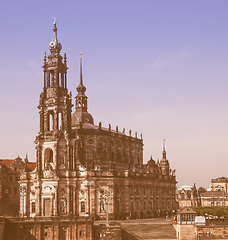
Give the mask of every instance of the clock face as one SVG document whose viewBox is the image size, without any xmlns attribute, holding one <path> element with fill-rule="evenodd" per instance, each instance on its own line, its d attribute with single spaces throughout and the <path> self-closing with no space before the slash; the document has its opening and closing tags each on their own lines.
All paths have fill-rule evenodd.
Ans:
<svg viewBox="0 0 228 240">
<path fill-rule="evenodd" d="M 50 47 L 52 47 L 56 44 L 54 42 L 50 42 L 49 46 L 50 44 Z"/>
</svg>

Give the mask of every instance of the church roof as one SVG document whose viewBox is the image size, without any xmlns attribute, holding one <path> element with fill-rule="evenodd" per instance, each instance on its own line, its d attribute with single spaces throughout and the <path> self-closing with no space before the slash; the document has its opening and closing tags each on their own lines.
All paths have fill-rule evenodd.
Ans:
<svg viewBox="0 0 228 240">
<path fill-rule="evenodd" d="M 8 168 L 8 169 L 12 169 L 12 168 L 14 164 L 19 159 L 23 165 L 24 164 L 29 170 L 34 170 L 36 166 L 36 162 L 26 162 L 28 163 L 23 162 L 21 158 L 17 157 L 16 159 L 0 159 L 0 164 L 1 164 Z"/>
<path fill-rule="evenodd" d="M 29 162 L 25 164 L 28 169 L 32 171 L 33 170 L 34 170 L 36 166 L 36 162 Z"/>
<path fill-rule="evenodd" d="M 11 168 L 12 166 L 15 161 L 15 159 L 0 159 L 0 164 L 1 164 L 7 167 L 7 168 Z"/>
<path fill-rule="evenodd" d="M 183 214 L 196 214 L 196 212 L 192 209 L 188 207 L 185 207 L 178 212 L 178 213 Z"/>
<path fill-rule="evenodd" d="M 117 129 L 116 130 L 107 128 L 97 125 L 96 125 L 89 123 L 83 123 L 82 125 L 82 129 L 94 130 L 98 130 L 99 129 L 103 131 L 114 133 L 120 134 L 127 137 L 130 137 L 130 131 L 129 134 L 128 136 L 124 129 L 122 132 Z M 80 125 L 76 125 L 78 126 L 73 127 L 72 126 L 73 130 L 78 130 L 80 129 Z M 132 133 L 131 137 L 139 140 L 143 140 L 139 138 L 134 135 L 138 133 L 136 133 L 133 135 Z"/>
</svg>

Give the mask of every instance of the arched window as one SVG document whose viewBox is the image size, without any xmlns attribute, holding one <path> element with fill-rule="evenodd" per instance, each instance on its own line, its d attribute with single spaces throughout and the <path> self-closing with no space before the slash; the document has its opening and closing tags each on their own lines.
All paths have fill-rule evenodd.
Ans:
<svg viewBox="0 0 228 240">
<path fill-rule="evenodd" d="M 85 202 L 83 200 L 81 203 L 81 212 L 85 212 Z"/>
<path fill-rule="evenodd" d="M 31 207 L 31 213 L 35 213 L 36 211 L 36 206 L 35 202 L 32 202 Z"/>
<path fill-rule="evenodd" d="M 53 161 L 53 153 L 52 149 L 48 148 L 45 150 L 44 157 L 44 159 L 46 163 L 54 162 Z"/>
</svg>

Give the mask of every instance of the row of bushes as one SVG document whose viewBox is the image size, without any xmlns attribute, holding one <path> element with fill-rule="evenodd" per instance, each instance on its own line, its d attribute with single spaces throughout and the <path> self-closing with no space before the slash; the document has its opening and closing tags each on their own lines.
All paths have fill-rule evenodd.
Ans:
<svg viewBox="0 0 228 240">
<path fill-rule="evenodd" d="M 202 207 L 192 207 L 192 209 L 198 214 L 196 215 L 205 216 L 212 216 L 220 218 L 224 218 L 228 219 L 228 207 L 222 206 L 209 207 L 205 206 L 200 206 Z"/>
</svg>

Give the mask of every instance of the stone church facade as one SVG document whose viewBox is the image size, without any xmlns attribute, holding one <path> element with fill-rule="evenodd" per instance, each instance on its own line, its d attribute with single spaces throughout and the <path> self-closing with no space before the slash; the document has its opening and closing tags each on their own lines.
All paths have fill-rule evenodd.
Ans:
<svg viewBox="0 0 228 240">
<path fill-rule="evenodd" d="M 170 215 L 176 208 L 175 194 L 176 190 L 176 181 L 175 172 L 170 169 L 169 162 L 166 157 L 166 151 L 164 146 L 161 160 L 156 162 L 151 158 L 145 165 L 143 161 L 143 142 L 142 137 L 138 137 L 136 132 L 133 136 L 131 131 L 127 135 L 124 128 L 121 132 L 117 126 L 114 131 L 109 124 L 107 129 L 100 123 L 95 126 L 93 117 L 88 111 L 87 103 L 86 88 L 83 83 L 82 72 L 82 59 L 80 55 L 80 82 L 77 88 L 77 95 L 75 99 L 75 110 L 72 114 L 72 97 L 67 88 L 67 62 L 66 53 L 63 58 L 60 53 L 62 47 L 57 38 L 57 30 L 55 22 L 53 32 L 54 36 L 49 45 L 50 55 L 44 56 L 43 73 L 44 71 L 43 90 L 40 95 L 39 107 L 40 123 L 40 128 L 35 141 L 36 147 L 36 167 L 33 171 L 23 170 L 20 179 L 20 217 L 93 217 L 97 219 L 105 219 L 108 215 L 109 219 L 143 218 Z"/>
</svg>

